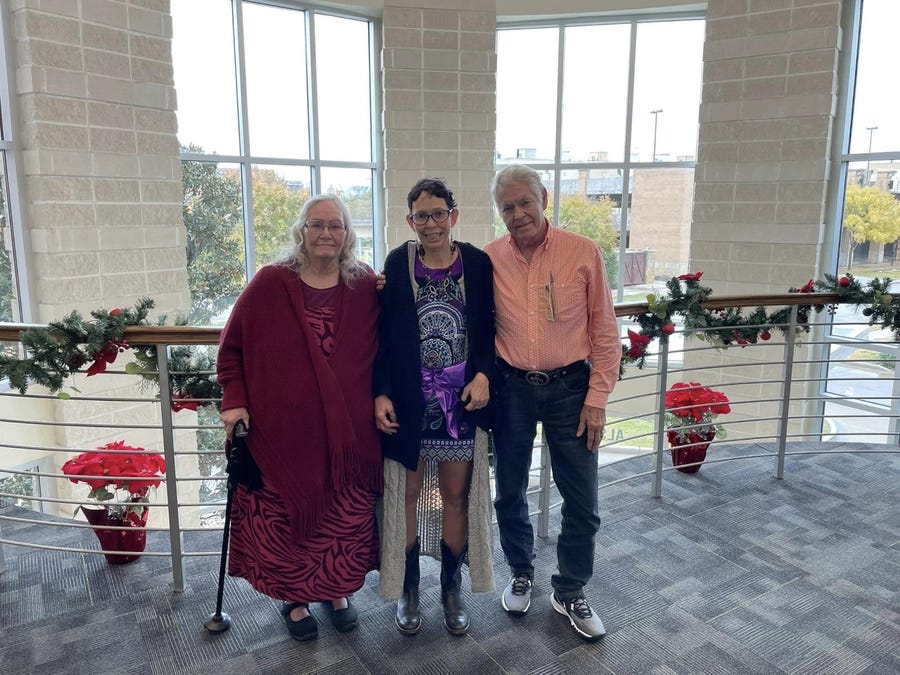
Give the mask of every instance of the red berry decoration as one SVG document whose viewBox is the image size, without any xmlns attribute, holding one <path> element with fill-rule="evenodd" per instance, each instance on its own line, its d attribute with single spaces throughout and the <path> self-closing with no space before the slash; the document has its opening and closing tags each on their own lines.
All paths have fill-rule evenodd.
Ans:
<svg viewBox="0 0 900 675">
<path fill-rule="evenodd" d="M 759 338 L 764 341 L 766 341 L 770 339 L 771 338 L 771 334 L 768 330 L 764 330 L 759 333 Z"/>
<path fill-rule="evenodd" d="M 661 329 L 664 334 L 668 335 L 672 334 L 675 330 L 675 326 L 671 323 L 666 323 L 668 324 L 663 325 Z"/>
<path fill-rule="evenodd" d="M 846 276 L 841 276 L 838 281 L 838 285 L 845 288 L 849 286 L 851 282 L 850 278 Z"/>
<path fill-rule="evenodd" d="M 122 310 L 119 308 L 115 308 L 111 310 L 110 310 L 109 314 L 112 316 L 117 316 L 121 314 Z"/>
</svg>

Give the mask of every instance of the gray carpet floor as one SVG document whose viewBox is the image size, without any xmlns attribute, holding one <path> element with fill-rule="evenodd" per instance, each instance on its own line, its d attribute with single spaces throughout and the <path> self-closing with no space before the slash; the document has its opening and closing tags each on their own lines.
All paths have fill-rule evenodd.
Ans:
<svg viewBox="0 0 900 675">
<path fill-rule="evenodd" d="M 377 596 L 375 572 L 354 599 L 361 613 L 357 630 L 341 635 L 322 620 L 318 640 L 300 644 L 288 638 L 274 601 L 258 594 L 242 580 L 227 579 L 224 608 L 234 620 L 230 631 L 211 635 L 202 625 L 215 606 L 218 560 L 208 557 L 190 558 L 186 565 L 187 591 L 173 593 L 169 560 L 147 556 L 129 565 L 109 566 L 101 556 L 4 546 L 7 569 L 0 577 L 0 673 L 7 675 L 48 673 L 313 673 L 344 674 L 367 673 L 528 673 L 546 675 L 553 673 L 810 673 L 900 674 L 900 454 L 836 454 L 834 450 L 865 449 L 865 445 L 791 445 L 792 450 L 827 450 L 828 454 L 789 456 L 784 480 L 774 480 L 772 457 L 706 463 L 697 475 L 665 472 L 662 499 L 650 498 L 649 476 L 613 484 L 600 490 L 603 524 L 597 538 L 595 572 L 586 594 L 607 625 L 608 635 L 596 643 L 583 642 L 548 604 L 560 513 L 553 512 L 550 538 L 539 541 L 533 608 L 525 618 L 508 618 L 494 593 L 464 594 L 473 619 L 468 635 L 454 638 L 442 627 L 437 562 L 423 559 L 422 599 L 426 624 L 417 636 L 403 637 L 393 626 L 394 605 Z M 91 532 L 77 530 L 46 542 L 48 527 L 2 522 L 3 538 L 96 547 Z M 651 468 L 647 459 L 601 468 L 601 483 Z M 716 457 L 753 455 L 768 450 L 759 446 L 714 446 Z M 504 585 L 508 573 L 498 546 L 495 553 L 498 586 Z M 198 543 L 199 549 L 216 550 L 217 534 L 209 533 Z M 165 548 L 166 538 L 154 533 L 148 550 Z"/>
</svg>

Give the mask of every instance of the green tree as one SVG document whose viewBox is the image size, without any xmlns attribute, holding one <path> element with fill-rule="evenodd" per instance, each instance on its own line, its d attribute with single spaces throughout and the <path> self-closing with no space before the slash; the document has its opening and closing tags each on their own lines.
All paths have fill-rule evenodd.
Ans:
<svg viewBox="0 0 900 675">
<path fill-rule="evenodd" d="M 852 183 L 846 190 L 843 227 L 848 231 L 847 269 L 852 266 L 853 254 L 858 245 L 865 242 L 872 242 L 883 245 L 900 239 L 900 206 L 891 194 L 876 187 L 869 186 L 864 187 Z"/>
<path fill-rule="evenodd" d="M 309 187 L 293 188 L 274 170 L 254 167 L 252 173 L 254 228 L 254 239 L 256 246 L 257 269 L 262 266 L 284 256 L 291 246 L 291 227 L 299 215 L 301 209 L 310 196 Z"/>
<path fill-rule="evenodd" d="M 184 198 L 183 205 L 183 216 L 187 237 L 187 272 L 192 304 L 190 322 L 196 325 L 207 325 L 213 317 L 231 305 L 245 284 L 243 232 L 240 183 L 236 176 L 221 172 L 214 161 L 182 161 Z M 186 149 L 192 152 L 203 152 L 200 148 L 193 146 Z"/>
<path fill-rule="evenodd" d="M 592 199 L 585 195 L 577 194 L 564 194 L 561 199 L 558 225 L 562 228 L 582 235 L 596 242 L 600 249 L 603 257 L 610 286 L 614 289 L 617 285 L 618 265 L 618 235 L 613 211 L 614 203 L 609 197 L 603 196 L 597 199 Z M 552 210 L 552 202 L 547 209 Z"/>
</svg>

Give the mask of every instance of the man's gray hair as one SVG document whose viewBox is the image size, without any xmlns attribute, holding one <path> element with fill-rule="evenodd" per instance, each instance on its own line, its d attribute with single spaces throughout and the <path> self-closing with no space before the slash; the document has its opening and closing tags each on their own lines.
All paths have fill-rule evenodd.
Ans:
<svg viewBox="0 0 900 675">
<path fill-rule="evenodd" d="M 495 174 L 490 187 L 493 200 L 496 208 L 499 212 L 501 209 L 498 199 L 498 195 L 500 188 L 504 185 L 511 183 L 527 183 L 536 197 L 540 200 L 544 187 L 540 176 L 535 170 L 528 166 L 524 165 L 509 165 Z"/>
</svg>

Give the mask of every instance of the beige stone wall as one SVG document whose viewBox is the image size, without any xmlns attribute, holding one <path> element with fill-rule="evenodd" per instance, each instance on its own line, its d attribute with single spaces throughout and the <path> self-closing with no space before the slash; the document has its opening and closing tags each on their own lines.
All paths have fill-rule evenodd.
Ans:
<svg viewBox="0 0 900 675">
<path fill-rule="evenodd" d="M 708 7 L 699 144 L 691 250 L 692 268 L 705 270 L 704 281 L 723 294 L 779 292 L 820 275 L 822 233 L 834 108 L 836 103 L 836 75 L 840 43 L 841 0 L 785 0 L 765 3 L 730 0 L 710 0 Z"/>
<path fill-rule="evenodd" d="M 454 235 L 457 239 L 482 245 L 493 238 L 493 214 L 488 188 L 493 173 L 496 109 L 496 20 L 492 1 L 462 0 L 438 3 L 427 0 L 400 0 L 385 3 L 383 15 L 383 64 L 384 108 L 383 112 L 385 159 L 386 251 L 414 236 L 404 218 L 408 212 L 406 196 L 413 184 L 422 177 L 434 176 L 446 179 L 457 199 L 461 215 Z"/>
<path fill-rule="evenodd" d="M 22 149 L 24 222 L 31 245 L 36 320 L 44 324 L 76 309 L 86 316 L 91 309 L 132 305 L 141 296 L 155 299 L 157 313 L 185 313 L 189 308 L 182 206 L 181 168 L 177 138 L 171 50 L 172 27 L 168 0 L 10 0 L 8 9 L 12 29 L 15 78 L 13 100 L 20 125 L 14 132 Z M 127 426 L 158 424 L 158 405 L 151 402 L 57 401 L 50 398 L 17 419 L 88 424 L 81 427 L 16 425 L 15 442 L 83 450 L 116 438 L 162 451 L 159 432 Z M 73 381 L 83 396 L 152 399 L 153 391 L 142 391 L 133 376 L 78 377 Z M 59 480 L 55 486 L 61 497 L 80 498 L 87 488 Z M 196 501 L 197 485 L 192 483 L 180 488 L 184 501 Z M 180 449 L 195 447 L 194 432 L 179 434 Z M 54 472 L 71 454 L 48 454 Z M 196 457 L 179 459 L 179 467 L 196 471 Z M 41 458 L 40 450 L 16 456 L 16 463 Z M 162 522 L 165 510 L 155 509 L 154 522 Z M 71 513 L 71 507 L 59 506 L 61 513 Z"/>
<path fill-rule="evenodd" d="M 837 97 L 837 74 L 841 35 L 842 0 L 781 0 L 777 2 L 748 2 L 744 0 L 710 0 L 708 7 L 699 143 L 691 248 L 691 269 L 705 272 L 703 279 L 718 294 L 784 292 L 821 276 L 830 252 L 823 250 L 830 153 Z M 752 399 L 778 396 L 781 385 L 781 357 L 770 365 L 761 351 L 732 349 L 721 354 L 721 369 L 706 372 L 705 383 L 748 382 L 735 397 L 735 418 L 774 413 L 773 406 L 749 403 Z M 807 382 L 795 388 L 795 395 L 814 392 L 819 369 L 813 364 L 795 370 L 794 377 Z M 794 358 L 809 362 L 823 357 L 820 346 L 797 347 Z M 743 429 L 750 437 L 772 431 L 775 421 L 748 423 Z M 814 413 L 798 404 L 791 414 Z M 699 357 L 685 359 L 688 365 L 699 365 Z"/>
<path fill-rule="evenodd" d="M 648 264 L 648 274 L 651 282 L 654 278 L 665 280 L 686 272 L 689 256 L 691 229 L 691 209 L 694 191 L 694 169 L 671 168 L 667 169 L 637 170 L 633 172 L 633 193 L 631 217 L 630 249 L 648 249 L 654 252 L 652 269 Z"/>
<path fill-rule="evenodd" d="M 23 188 L 35 281 L 34 295 L 39 323 L 55 319 L 70 311 L 131 304 L 138 297 L 153 296 L 160 311 L 186 310 L 189 306 L 185 260 L 185 236 L 181 213 L 181 171 L 177 138 L 171 52 L 171 23 L 168 0 L 88 0 L 84 2 L 47 2 L 40 0 L 12 0 L 10 12 L 15 44 L 16 101 L 20 123 L 18 134 L 23 151 L 25 181 Z"/>
</svg>

